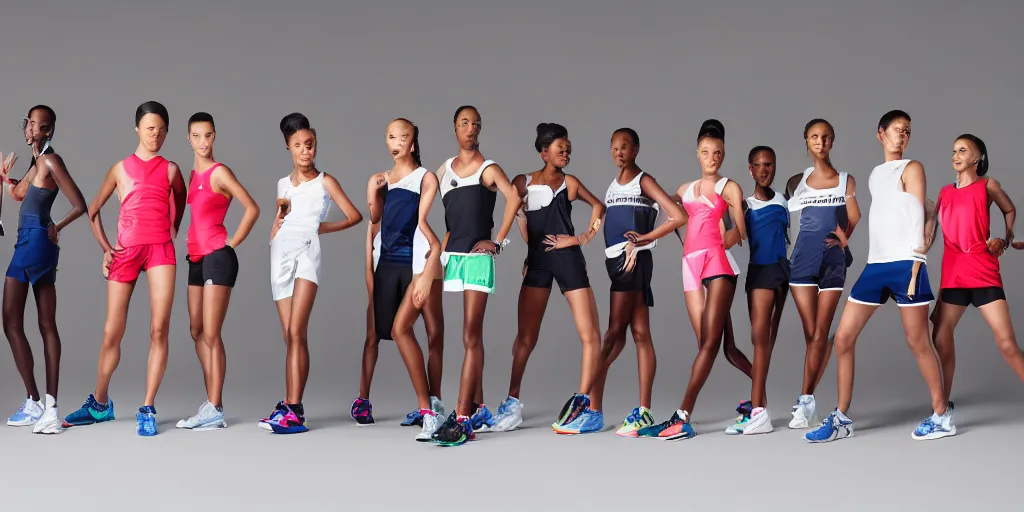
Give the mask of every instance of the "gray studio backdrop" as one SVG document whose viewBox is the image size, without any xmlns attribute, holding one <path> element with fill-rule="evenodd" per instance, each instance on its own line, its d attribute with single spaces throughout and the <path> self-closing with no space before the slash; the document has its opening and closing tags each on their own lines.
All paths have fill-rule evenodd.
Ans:
<svg viewBox="0 0 1024 512">
<path fill-rule="evenodd" d="M 291 169 L 277 122 L 293 110 L 307 114 L 319 133 L 318 168 L 334 175 L 364 214 L 366 176 L 392 165 L 384 144 L 385 125 L 394 117 L 404 116 L 419 124 L 424 164 L 432 170 L 457 151 L 450 118 L 458 105 L 476 104 L 483 117 L 482 151 L 512 175 L 541 168 L 532 144 L 537 122 L 557 122 L 567 126 L 575 149 L 569 171 L 601 198 L 616 172 L 608 154 L 609 136 L 622 125 L 638 130 L 641 141 L 639 164 L 670 191 L 699 174 L 694 152 L 696 131 L 704 118 L 720 118 L 728 131 L 723 174 L 753 190 L 744 158 L 752 145 L 769 144 L 778 151 L 777 187 L 809 165 L 801 135 L 805 121 L 823 116 L 837 128 L 833 163 L 858 179 L 860 205 L 868 212 L 867 174 L 883 157 L 873 134 L 880 114 L 901 108 L 913 115 L 913 136 L 906 155 L 924 162 L 931 198 L 954 177 L 948 161 L 952 142 L 962 132 L 974 132 L 989 143 L 992 171 L 1017 202 L 1024 201 L 1018 159 L 1023 44 L 1016 27 L 1022 10 L 1012 2 L 898 4 L 873 1 L 825 7 L 815 2 L 720 2 L 670 6 L 644 2 L 596 4 L 433 2 L 336 3 L 116 2 L 39 2 L 6 5 L 0 25 L 1 85 L 0 149 L 22 155 L 14 174 L 20 177 L 30 160 L 16 123 L 31 105 L 45 102 L 57 111 L 55 146 L 89 201 L 109 166 L 135 149 L 133 110 L 144 100 L 161 100 L 170 110 L 170 133 L 162 153 L 188 173 L 193 161 L 184 123 L 194 111 L 212 112 L 219 130 L 214 155 L 231 167 L 264 209 L 255 229 L 238 251 L 241 271 L 224 330 L 229 362 L 225 402 L 235 423 L 255 421 L 283 396 L 284 350 L 268 282 L 269 240 L 276 182 Z M 364 224 L 323 238 L 323 278 L 310 325 L 311 374 L 306 408 L 320 424 L 341 421 L 357 391 L 365 327 Z M 104 324 L 105 290 L 99 249 L 84 216 L 62 233 L 58 319 L 64 345 L 60 405 L 70 413 L 94 387 L 97 350 Z M 670 236 L 654 251 L 656 305 L 650 318 L 659 362 L 654 397 L 659 419 L 677 406 L 697 347 L 682 303 L 679 242 Z M 864 332 L 859 349 L 856 403 L 919 403 L 924 414 L 928 397 L 901 334 L 895 306 L 882 309 Z M 568 308 L 555 288 L 523 391 L 528 414 L 547 419 L 578 384 L 580 349 Z M 485 400 L 495 408 L 506 392 L 525 246 L 514 229 L 510 248 L 498 258 L 497 292 L 489 302 L 485 328 Z M 203 398 L 202 378 L 188 329 L 184 256 L 188 214 L 176 243 L 179 263 L 169 365 L 157 403 L 163 421 L 190 414 Z M 973 309 L 961 323 L 957 394 L 987 394 L 1018 385 Z M 111 393 L 128 422 L 143 396 L 148 340 L 148 286 L 137 287 Z M 792 299 L 788 301 L 770 376 L 769 395 L 780 421 L 800 390 L 804 343 Z M 393 344 L 384 342 L 372 396 L 384 418 L 391 423 L 415 404 L 408 378 Z M 696 410 L 722 422 L 749 392 L 749 382 L 720 358 Z M 611 373 L 606 422 L 617 423 L 636 403 L 636 353 L 630 344 Z M 461 361 L 462 298 L 446 293 L 445 399 L 453 407 Z M 604 329 L 607 324 L 608 285 L 600 237 L 584 249 Z M 5 349 L 0 356 L 0 412 L 12 413 L 22 398 L 22 384 Z M 867 251 L 867 219 L 854 232 L 848 286 L 860 274 Z M 15 239 L 18 205 L 8 198 L 2 203 L 7 235 L 0 243 L 0 261 L 8 261 Z M 1009 302 L 1020 304 L 1018 252 L 1009 252 L 1002 260 Z M 749 328 L 742 289 L 732 309 L 740 346 L 750 355 Z M 26 323 L 43 385 L 42 353 L 31 299 Z M 836 399 L 832 364 L 817 399 L 823 409 Z M 109 236 L 114 237 L 118 207 L 115 196 L 102 212 Z M 940 280 L 941 239 L 928 257 L 933 286 Z M 438 197 L 430 216 L 433 228 L 443 235 L 443 209 Z M 590 210 L 578 202 L 573 220 L 584 227 Z M 232 232 L 242 213 L 236 202 L 226 219 Z M 62 197 L 53 208 L 58 219 L 69 207 Z M 745 270 L 746 247 L 733 250 Z"/>
</svg>

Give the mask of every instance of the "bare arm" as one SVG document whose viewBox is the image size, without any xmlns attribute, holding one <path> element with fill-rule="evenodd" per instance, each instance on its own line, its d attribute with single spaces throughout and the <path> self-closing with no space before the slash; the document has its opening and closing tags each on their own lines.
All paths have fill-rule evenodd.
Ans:
<svg viewBox="0 0 1024 512">
<path fill-rule="evenodd" d="M 856 183 L 853 176 L 848 175 L 847 179 L 846 202 L 846 206 L 848 221 L 848 225 L 845 230 L 847 239 L 851 237 L 855 228 L 862 216 L 856 197 Z"/>
<path fill-rule="evenodd" d="M 236 199 L 241 203 L 245 210 L 239 225 L 234 234 L 228 241 L 229 246 L 236 248 L 247 238 L 254 226 L 260 214 L 260 208 L 248 192 L 239 182 L 231 169 L 221 164 L 211 175 L 211 185 L 215 193 L 225 192 L 231 197 Z"/>
<path fill-rule="evenodd" d="M 371 302 L 373 298 L 372 294 L 373 284 L 373 242 L 380 224 L 368 223 L 365 254 L 366 258 L 366 279 L 367 289 Z"/>
<path fill-rule="evenodd" d="M 1014 242 L 1015 207 L 1012 201 L 999 182 L 992 178 L 987 178 L 986 185 L 989 197 L 998 206 L 1004 217 L 1005 227 L 1005 234 L 1004 241 L 1007 247 Z"/>
<path fill-rule="evenodd" d="M 37 160 L 36 167 L 44 166 L 53 178 L 59 188 L 71 204 L 72 208 L 60 221 L 55 224 L 55 229 L 59 232 L 69 224 L 87 212 L 88 208 L 82 193 L 76 183 L 70 175 L 62 159 L 58 155 L 53 154 Z"/>
<path fill-rule="evenodd" d="M 931 234 L 935 231 L 935 214 L 934 204 L 926 197 L 926 178 L 923 166 L 920 162 L 913 160 L 906 165 L 902 177 L 904 189 L 907 193 L 912 195 L 920 202 L 925 218 L 925 223 L 923 236 L 924 240 L 924 246 L 917 249 L 918 253 L 925 254 L 930 247 L 932 240 Z"/>
<path fill-rule="evenodd" d="M 792 198 L 795 191 L 801 181 L 803 177 L 803 173 L 800 173 L 793 176 L 787 181 L 786 186 L 784 192 L 784 198 L 788 200 Z"/>
<path fill-rule="evenodd" d="M 528 243 L 527 219 L 525 215 L 525 204 L 516 211 L 516 224 L 524 242 L 524 243 Z M 526 175 L 520 174 L 515 177 L 512 181 L 512 184 L 521 198 L 526 195 Z"/>
<path fill-rule="evenodd" d="M 654 200 L 666 214 L 668 220 L 647 234 L 636 238 L 634 243 L 640 245 L 660 239 L 683 226 L 688 219 L 684 211 L 674 199 L 667 194 L 652 176 L 645 174 L 640 181 L 641 190 L 644 195 Z"/>
<path fill-rule="evenodd" d="M 427 218 L 438 189 L 438 182 L 435 174 L 425 173 L 421 182 L 421 189 L 418 213 L 418 227 L 427 239 L 429 246 L 429 251 L 426 257 L 427 261 L 420 279 L 429 284 L 433 279 L 435 270 L 440 268 L 441 243 L 429 224 Z"/>
<path fill-rule="evenodd" d="M 688 220 L 688 215 L 685 210 L 685 208 L 682 208 L 682 196 L 685 192 L 685 190 L 689 183 L 683 183 L 671 197 L 672 202 L 679 205 L 683 213 L 683 225 L 685 225 Z M 683 238 L 679 230 L 682 227 L 674 229 L 674 232 L 682 245 L 683 242 Z"/>
<path fill-rule="evenodd" d="M 575 185 L 577 199 L 581 199 L 592 207 L 592 214 L 588 225 L 588 229 L 577 237 L 581 246 L 585 245 L 597 235 L 603 218 L 606 211 L 606 205 L 589 191 L 578 178 L 572 175 L 565 175 L 570 185 Z"/>
<path fill-rule="evenodd" d="M 367 197 L 369 220 L 371 224 L 376 224 L 380 222 L 383 212 L 384 203 L 382 193 L 386 186 L 387 182 L 387 173 L 382 172 L 372 175 L 368 181 L 367 188 Z"/>
<path fill-rule="evenodd" d="M 501 226 L 497 235 L 496 239 L 503 242 L 507 237 L 515 220 L 516 213 L 522 205 L 522 201 L 517 191 L 512 185 L 503 169 L 497 164 L 492 164 L 485 169 L 481 176 L 483 185 L 489 188 L 494 187 L 505 197 L 506 202 Z"/>
<path fill-rule="evenodd" d="M 733 227 L 725 233 L 724 240 L 724 245 L 726 249 L 730 248 L 734 245 L 738 244 L 742 245 L 742 241 L 746 239 L 746 231 L 742 208 L 743 198 L 743 193 L 741 188 L 736 182 L 729 180 L 723 190 L 722 196 L 729 206 L 729 213 L 733 222 Z"/>
<path fill-rule="evenodd" d="M 104 253 L 108 253 L 114 251 L 105 233 L 101 217 L 101 210 L 107 201 L 117 188 L 117 174 L 121 167 L 121 163 L 117 162 L 108 172 L 104 178 L 99 190 L 89 206 L 88 212 L 91 228 L 94 236 Z"/>
<path fill-rule="evenodd" d="M 28 186 L 36 177 L 38 173 L 38 169 L 41 164 L 38 158 L 33 168 L 20 180 L 15 183 L 12 182 L 8 184 L 8 189 L 12 198 L 17 201 L 22 202 L 27 192 Z"/>
<path fill-rule="evenodd" d="M 171 194 L 170 194 L 172 218 L 172 237 L 175 237 L 179 230 L 184 214 L 187 198 L 187 188 L 179 168 L 174 162 L 169 162 L 169 176 L 171 187 Z"/>
<path fill-rule="evenodd" d="M 323 222 L 320 224 L 319 233 L 323 234 L 335 232 L 343 230 L 355 225 L 362 221 L 362 216 L 349 199 L 335 178 L 328 174 L 324 173 L 324 185 L 332 199 L 336 203 L 346 216 L 346 220 L 331 222 Z"/>
</svg>

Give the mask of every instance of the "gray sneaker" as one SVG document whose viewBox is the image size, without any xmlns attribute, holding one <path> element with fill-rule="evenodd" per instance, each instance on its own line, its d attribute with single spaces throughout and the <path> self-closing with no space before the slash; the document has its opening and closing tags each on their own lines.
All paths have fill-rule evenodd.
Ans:
<svg viewBox="0 0 1024 512">
<path fill-rule="evenodd" d="M 199 408 L 196 414 L 186 419 L 178 421 L 176 428 L 190 429 L 196 431 L 201 431 L 222 429 L 227 427 L 223 412 L 219 410 L 208 401 L 205 401 Z"/>
</svg>

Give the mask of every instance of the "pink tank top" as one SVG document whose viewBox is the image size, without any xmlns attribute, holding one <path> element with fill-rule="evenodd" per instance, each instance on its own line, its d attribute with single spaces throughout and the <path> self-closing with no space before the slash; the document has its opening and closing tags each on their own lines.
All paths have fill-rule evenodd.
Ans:
<svg viewBox="0 0 1024 512">
<path fill-rule="evenodd" d="M 682 204 L 688 215 L 689 219 L 686 226 L 686 237 L 684 241 L 684 255 L 702 250 L 716 248 L 724 251 L 724 242 L 720 230 L 720 222 L 728 210 L 728 204 L 720 195 L 728 181 L 726 177 L 715 184 L 713 195 L 709 198 L 702 192 L 700 196 L 695 196 L 694 189 L 697 182 L 692 183 L 683 194 Z"/>
<path fill-rule="evenodd" d="M 986 178 L 980 178 L 969 185 L 959 188 L 952 184 L 946 186 L 941 189 L 938 200 L 938 214 L 944 242 L 944 247 L 940 288 L 977 288 L 1002 286 L 998 259 L 988 251 L 987 242 L 990 236 L 990 218 Z"/>
<path fill-rule="evenodd" d="M 187 203 L 191 209 L 189 229 L 187 235 L 187 254 L 192 257 L 202 257 L 224 247 L 227 242 L 227 231 L 224 221 L 232 199 L 212 190 L 210 180 L 213 170 L 224 164 L 216 162 L 210 168 L 202 172 L 193 171 L 190 179 Z"/>
<path fill-rule="evenodd" d="M 118 222 L 118 243 L 123 247 L 153 244 L 161 244 L 171 241 L 172 209 L 171 205 L 170 184 L 168 176 L 168 161 L 161 156 L 156 156 L 147 161 L 142 161 L 137 155 L 134 154 L 123 160 L 123 168 L 133 183 L 131 191 L 125 196 L 122 202 Z"/>
</svg>

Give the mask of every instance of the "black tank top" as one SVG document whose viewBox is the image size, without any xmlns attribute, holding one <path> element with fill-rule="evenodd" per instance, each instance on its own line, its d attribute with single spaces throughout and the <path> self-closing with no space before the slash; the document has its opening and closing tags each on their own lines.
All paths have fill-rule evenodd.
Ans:
<svg viewBox="0 0 1024 512">
<path fill-rule="evenodd" d="M 451 167 L 452 158 L 445 162 L 446 170 L 440 184 L 440 191 L 445 209 L 445 222 L 449 237 L 445 250 L 449 253 L 469 253 L 477 242 L 491 239 L 491 233 L 494 225 L 493 212 L 496 201 L 496 192 L 488 189 L 481 182 L 481 177 L 484 170 L 495 162 L 491 160 L 485 160 L 475 173 L 465 178 L 460 178 Z"/>
<path fill-rule="evenodd" d="M 581 252 L 581 248 L 577 246 L 549 251 L 545 251 L 549 246 L 544 243 L 547 235 L 575 235 L 575 230 L 571 219 L 572 205 L 569 197 L 565 178 L 563 174 L 563 181 L 560 187 L 554 192 L 549 185 L 530 185 L 531 177 L 527 176 L 527 192 L 525 200 L 526 204 L 525 212 L 527 221 L 528 255 L 527 261 L 529 266 L 543 266 L 545 262 L 550 260 L 553 255 Z"/>
</svg>

